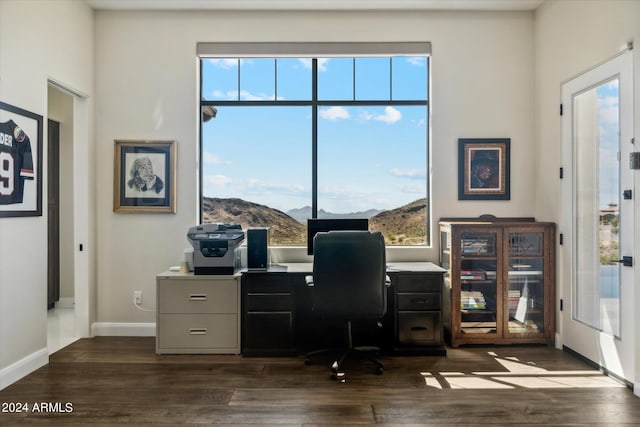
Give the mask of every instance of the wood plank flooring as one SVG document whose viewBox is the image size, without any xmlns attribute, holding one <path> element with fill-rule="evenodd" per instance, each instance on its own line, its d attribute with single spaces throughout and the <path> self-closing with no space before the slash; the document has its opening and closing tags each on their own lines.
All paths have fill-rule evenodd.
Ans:
<svg viewBox="0 0 640 427">
<path fill-rule="evenodd" d="M 296 426 L 358 424 L 459 426 L 566 425 L 581 426 L 590 425 L 607 426 L 640 425 L 640 400 L 625 386 L 591 368 L 571 354 L 543 346 L 466 347 L 448 350 L 448 356 L 382 357 L 386 364 L 383 376 L 374 375 L 372 365 L 356 363 L 346 367 L 346 383 L 330 380 L 328 364 L 304 365 L 303 358 L 245 358 L 233 355 L 155 355 L 154 338 L 117 337 L 97 337 L 80 340 L 52 355 L 49 364 L 0 392 L 0 404 L 5 411 L 11 403 L 28 404 L 30 411 L 26 413 L 0 412 L 0 425 L 28 424 L 183 425 L 187 424 L 232 425 L 281 425 Z"/>
</svg>

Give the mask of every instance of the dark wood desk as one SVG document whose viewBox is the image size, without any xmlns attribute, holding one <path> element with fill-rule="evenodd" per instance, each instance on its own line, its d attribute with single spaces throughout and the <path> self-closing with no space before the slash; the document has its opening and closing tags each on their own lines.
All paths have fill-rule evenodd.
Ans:
<svg viewBox="0 0 640 427">
<path fill-rule="evenodd" d="M 267 271 L 243 271 L 241 280 L 242 320 L 241 346 L 243 356 L 293 355 L 319 348 L 338 347 L 342 344 L 343 326 L 337 322 L 332 322 L 313 316 L 311 289 L 306 285 L 304 277 L 312 272 L 312 263 L 289 263 L 270 266 Z M 396 354 L 415 354 L 444 355 L 442 316 L 443 276 L 445 270 L 435 264 L 426 262 L 397 262 L 388 264 L 387 272 L 392 282 L 388 296 L 388 309 L 380 328 L 375 322 L 353 322 L 354 345 L 364 344 L 380 346 L 385 352 Z"/>
</svg>

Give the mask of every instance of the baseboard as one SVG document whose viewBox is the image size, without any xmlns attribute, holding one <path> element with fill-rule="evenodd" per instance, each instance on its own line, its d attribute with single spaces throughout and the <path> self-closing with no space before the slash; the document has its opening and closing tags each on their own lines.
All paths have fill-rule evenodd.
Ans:
<svg viewBox="0 0 640 427">
<path fill-rule="evenodd" d="M 36 370 L 48 364 L 49 360 L 49 353 L 47 348 L 45 347 L 10 365 L 0 370 L 0 390 L 5 388 Z"/>
<path fill-rule="evenodd" d="M 156 323 L 127 323 L 105 322 L 97 322 L 92 325 L 92 336 L 132 336 L 147 337 L 156 336 Z"/>
<path fill-rule="evenodd" d="M 562 350 L 571 354 L 575 357 L 581 360 L 587 364 L 598 370 L 609 377 L 618 381 L 623 384 L 631 390 L 637 395 L 638 395 L 636 390 L 638 390 L 637 383 L 633 383 L 630 381 L 611 372 L 606 368 L 600 364 L 586 357 L 567 346 L 563 346 Z"/>
<path fill-rule="evenodd" d="M 74 298 L 68 297 L 70 298 L 61 298 L 57 301 L 55 303 L 55 307 L 58 308 L 74 308 L 75 306 Z"/>
</svg>

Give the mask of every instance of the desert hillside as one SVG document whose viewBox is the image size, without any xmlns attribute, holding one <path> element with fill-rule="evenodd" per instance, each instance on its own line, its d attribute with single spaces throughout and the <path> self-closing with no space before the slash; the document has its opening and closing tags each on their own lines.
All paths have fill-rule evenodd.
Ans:
<svg viewBox="0 0 640 427">
<path fill-rule="evenodd" d="M 384 211 L 376 215 L 369 219 L 369 228 L 373 231 L 380 231 L 384 236 L 387 244 L 404 245 L 424 244 L 426 235 L 426 198 L 422 198 L 395 209 Z"/>
<path fill-rule="evenodd" d="M 270 227 L 270 239 L 272 245 L 306 245 L 306 225 L 288 214 L 270 207 L 236 198 L 213 198 L 203 197 L 203 223 L 209 223 L 218 222 L 240 224 L 244 230 L 250 227 Z M 392 210 L 383 211 L 369 218 L 370 230 L 383 232 L 387 244 L 396 245 L 424 244 L 426 234 L 426 197 Z M 305 208 L 289 212 L 295 215 L 300 215 Z M 335 217 L 335 215 L 325 212 L 321 217 Z"/>
<path fill-rule="evenodd" d="M 270 227 L 270 238 L 271 244 L 288 245 L 306 245 L 306 227 L 295 219 L 281 211 L 262 205 L 235 198 L 213 198 L 203 197 L 203 223 L 210 223 L 218 222 L 240 224 L 244 230 L 250 227 Z"/>
</svg>

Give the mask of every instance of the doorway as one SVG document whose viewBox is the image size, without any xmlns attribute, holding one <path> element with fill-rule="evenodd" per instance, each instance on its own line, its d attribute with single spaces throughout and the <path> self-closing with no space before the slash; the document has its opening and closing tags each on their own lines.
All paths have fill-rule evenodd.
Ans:
<svg viewBox="0 0 640 427">
<path fill-rule="evenodd" d="M 635 348 L 634 299 L 634 229 L 633 172 L 630 168 L 628 160 L 633 148 L 633 61 L 632 52 L 628 51 L 562 85 L 562 103 L 564 111 L 562 120 L 563 180 L 562 190 L 564 243 L 561 247 L 564 269 L 561 279 L 561 326 L 563 346 L 581 355 L 602 367 L 604 371 L 632 385 L 635 377 Z"/>
<path fill-rule="evenodd" d="M 73 125 L 74 127 L 73 97 L 49 85 L 48 94 L 48 124 L 47 128 L 48 156 L 47 166 L 48 214 L 48 278 L 47 325 L 47 345 L 50 355 L 77 339 L 76 327 L 75 300 L 74 250 L 73 179 Z"/>
</svg>

